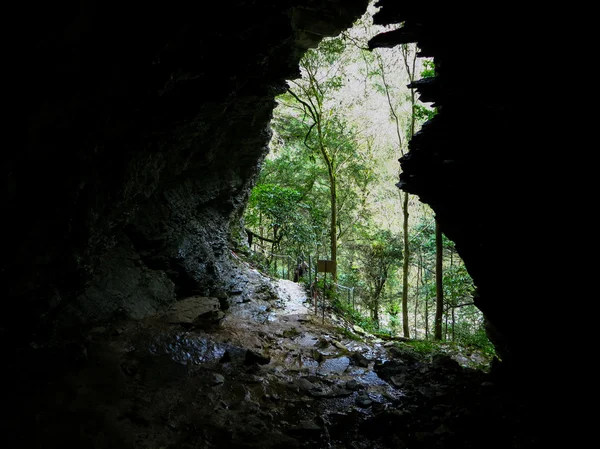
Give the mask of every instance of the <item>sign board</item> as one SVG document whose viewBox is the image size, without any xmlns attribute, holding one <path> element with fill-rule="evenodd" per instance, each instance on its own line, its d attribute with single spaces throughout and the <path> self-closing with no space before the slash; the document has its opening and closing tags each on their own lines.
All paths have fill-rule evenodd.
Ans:
<svg viewBox="0 0 600 449">
<path fill-rule="evenodd" d="M 317 263 L 317 271 L 320 272 L 327 272 L 332 273 L 335 271 L 335 267 L 336 265 L 334 261 L 330 260 L 318 260 Z"/>
</svg>

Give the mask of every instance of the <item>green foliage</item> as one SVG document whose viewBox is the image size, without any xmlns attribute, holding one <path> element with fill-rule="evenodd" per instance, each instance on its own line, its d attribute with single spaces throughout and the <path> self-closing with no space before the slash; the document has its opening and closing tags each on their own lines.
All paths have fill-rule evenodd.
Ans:
<svg viewBox="0 0 600 449">
<path fill-rule="evenodd" d="M 401 308 L 399 302 L 394 301 L 390 302 L 387 306 L 386 311 L 392 318 L 397 318 L 401 311 Z"/>
<path fill-rule="evenodd" d="M 292 207 L 300 200 L 301 196 L 300 192 L 291 188 L 278 186 L 273 184 L 263 184 L 255 186 L 251 194 L 248 204 L 251 210 L 247 217 L 248 224 L 255 225 L 259 223 L 261 213 L 268 218 L 272 225 L 283 225 L 295 218 L 295 212 Z"/>
<path fill-rule="evenodd" d="M 432 340 L 413 340 L 406 342 L 400 342 L 395 345 L 402 349 L 408 348 L 419 354 L 431 356 L 432 355 L 441 353 L 440 346 L 439 342 Z"/>
<path fill-rule="evenodd" d="M 421 251 L 427 259 L 434 260 L 436 251 L 435 236 L 435 220 L 424 217 L 412 227 L 412 233 L 410 237 L 410 244 L 411 252 Z"/>
<path fill-rule="evenodd" d="M 414 107 L 414 112 L 416 120 L 420 122 L 424 122 L 430 120 L 434 117 L 436 113 L 434 109 L 425 106 L 420 104 L 415 104 Z"/>
<path fill-rule="evenodd" d="M 309 206 L 301 201 L 302 197 L 301 193 L 293 188 L 283 187 L 273 184 L 260 184 L 255 187 L 250 196 L 245 216 L 245 221 L 248 227 L 255 229 L 263 228 L 268 230 L 273 239 L 279 243 L 299 248 L 315 240 L 314 231 L 306 217 L 310 215 Z"/>
<path fill-rule="evenodd" d="M 484 326 L 480 325 L 474 330 L 469 323 L 460 321 L 461 322 L 456 323 L 454 331 L 455 333 L 456 342 L 465 347 L 469 347 L 479 351 L 487 358 L 491 360 L 496 354 L 495 348 L 488 338 Z"/>
<path fill-rule="evenodd" d="M 346 43 L 344 37 L 338 36 L 340 37 L 332 37 L 323 39 L 317 48 L 308 50 L 303 57 L 301 65 L 306 66 L 312 69 L 317 69 L 329 66 L 339 61 L 346 48 Z"/>
<path fill-rule="evenodd" d="M 435 224 L 435 218 L 423 218 L 413 226 L 410 239 L 411 251 L 422 251 L 427 259 L 431 260 L 435 260 L 436 247 Z M 456 253 L 455 243 L 442 234 L 442 247 L 445 255 L 449 255 L 452 253 Z"/>
<path fill-rule="evenodd" d="M 423 62 L 424 69 L 421 72 L 421 77 L 423 78 L 434 77 L 435 75 L 435 65 L 434 61 L 426 59 L 424 59 Z"/>
<path fill-rule="evenodd" d="M 431 108 L 431 107 L 420 104 L 415 104 L 413 110 L 416 119 L 421 123 L 432 119 L 436 115 L 436 110 Z M 428 78 L 435 77 L 435 65 L 432 60 L 424 59 L 423 62 L 423 69 L 421 72 L 421 78 Z"/>
<path fill-rule="evenodd" d="M 391 337 L 393 334 L 392 330 L 384 327 L 379 326 L 371 332 L 377 337 L 382 338 Z"/>
<path fill-rule="evenodd" d="M 338 91 L 342 88 L 344 79 L 342 72 L 344 65 L 343 55 L 346 48 L 346 44 L 344 39 L 340 37 L 326 38 L 322 40 L 318 48 L 308 49 L 301 59 L 300 64 L 304 83 L 297 84 L 302 92 L 301 96 L 309 101 L 315 109 L 319 109 L 323 107 L 323 101 L 332 96 L 334 92 Z"/>
<path fill-rule="evenodd" d="M 320 258 L 326 258 L 332 242 L 337 237 L 338 284 L 354 288 L 354 308 L 345 295 L 329 290 L 326 294 L 328 303 L 347 319 L 374 334 L 390 335 L 402 325 L 398 286 L 402 284 L 401 264 L 404 256 L 400 220 L 391 218 L 397 206 L 396 172 L 387 168 L 398 159 L 398 139 L 404 150 L 414 123 L 418 126 L 434 116 L 435 110 L 421 103 L 412 104 L 401 59 L 384 52 L 367 51 L 346 33 L 342 38 L 325 38 L 317 48 L 307 50 L 301 62 L 301 79 L 289 80 L 289 91 L 278 97 L 272 124 L 271 152 L 265 160 L 244 217 L 246 226 L 262 236 L 271 238 L 277 242 L 268 250 L 296 258 L 300 253 Z M 435 301 L 435 223 L 430 216 L 409 229 L 410 251 L 409 294 L 411 321 L 420 334 L 424 326 L 425 300 L 431 315 Z M 445 310 L 449 313 L 453 309 L 456 322 L 453 333 L 457 341 L 485 350 L 487 339 L 481 336 L 480 311 L 472 306 L 462 306 L 471 300 L 472 282 L 452 242 L 443 236 Z M 422 78 L 436 76 L 433 60 L 421 59 L 423 69 L 420 74 Z M 269 268 L 269 257 L 256 256 L 254 263 L 259 267 Z M 376 105 L 368 116 L 355 114 L 367 104 Z M 386 126 L 369 122 L 371 116 L 381 117 Z M 332 207 L 336 208 L 338 222 L 331 224 Z M 417 266 L 421 268 L 419 281 L 415 283 Z M 360 92 L 352 87 L 359 77 Z M 331 197 L 333 183 L 336 188 L 335 202 Z M 413 323 L 414 312 L 421 322 Z M 354 89 L 349 98 L 346 88 Z M 332 225 L 335 229 L 335 238 L 331 237 Z M 376 103 L 368 103 L 371 99 L 378 99 Z"/>
<path fill-rule="evenodd" d="M 374 333 L 378 331 L 378 325 L 371 317 L 363 315 L 360 311 L 356 310 L 351 304 L 344 300 L 337 297 L 332 303 L 332 305 L 334 312 L 353 324 L 357 325 L 364 329 L 366 332 Z"/>
<path fill-rule="evenodd" d="M 475 369 L 487 370 L 495 354 L 492 349 L 491 353 L 488 347 L 483 348 L 472 345 L 465 344 L 465 342 L 440 342 L 433 340 L 414 340 L 406 342 L 399 342 L 394 345 L 401 351 L 410 351 L 425 360 L 431 361 L 437 356 L 442 354 L 453 358 L 459 360 L 460 365 Z"/>
<path fill-rule="evenodd" d="M 336 331 L 345 337 L 345 338 L 356 341 L 361 341 L 362 339 L 358 336 L 349 330 L 343 327 L 336 327 Z"/>
<path fill-rule="evenodd" d="M 360 238 L 351 244 L 355 269 L 353 271 L 354 278 L 360 276 L 360 281 L 353 284 L 361 294 L 361 304 L 369 311 L 374 322 L 376 322 L 385 299 L 385 289 L 391 278 L 395 278 L 397 268 L 401 265 L 403 256 L 401 236 L 397 235 L 386 229 L 361 228 L 358 232 Z"/>
<path fill-rule="evenodd" d="M 452 305 L 456 305 L 462 301 L 470 300 L 474 288 L 472 280 L 465 267 L 463 264 L 456 264 L 445 268 L 443 275 L 443 284 L 445 301 Z"/>
</svg>

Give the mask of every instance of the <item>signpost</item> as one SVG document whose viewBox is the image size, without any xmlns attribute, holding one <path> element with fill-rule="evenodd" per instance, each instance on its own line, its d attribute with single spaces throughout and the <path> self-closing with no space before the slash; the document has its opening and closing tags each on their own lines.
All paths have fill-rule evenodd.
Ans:
<svg viewBox="0 0 600 449">
<path fill-rule="evenodd" d="M 336 263 L 331 260 L 317 260 L 317 272 L 325 272 L 324 279 L 323 289 L 322 296 L 322 323 L 324 323 L 325 307 L 325 301 L 326 283 L 327 273 L 334 273 L 335 271 Z M 315 312 L 317 305 L 315 303 Z"/>
<path fill-rule="evenodd" d="M 318 260 L 317 263 L 317 270 L 318 272 L 333 273 L 335 270 L 336 263 L 334 261 L 330 260 Z"/>
</svg>

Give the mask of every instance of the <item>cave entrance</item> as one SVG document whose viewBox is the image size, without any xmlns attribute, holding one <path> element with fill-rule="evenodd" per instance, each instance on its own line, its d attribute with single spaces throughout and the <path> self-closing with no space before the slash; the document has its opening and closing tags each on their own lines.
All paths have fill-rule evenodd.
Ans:
<svg viewBox="0 0 600 449">
<path fill-rule="evenodd" d="M 371 3 L 364 15 L 338 36 L 324 38 L 317 47 L 308 49 L 300 62 L 300 77 L 288 81 L 287 90 L 276 98 L 277 105 L 271 123 L 272 136 L 267 155 L 244 216 L 253 262 L 264 271 L 276 277 L 301 282 L 313 296 L 316 286 L 328 291 L 329 301 L 349 316 L 354 315 L 369 331 L 413 339 L 476 342 L 487 355 L 494 354 L 493 347 L 485 335 L 483 316 L 473 303 L 473 283 L 452 241 L 437 233 L 434 214 L 429 207 L 396 186 L 401 168 L 398 160 L 408 152 L 410 139 L 437 113 L 430 103 L 422 102 L 410 86 L 416 81 L 434 76 L 433 60 L 422 56 L 416 44 L 405 44 L 389 48 L 370 48 L 370 40 L 391 28 L 373 24 L 373 15 L 378 9 Z M 325 259 L 336 265 L 328 285 L 317 264 Z M 443 277 L 436 279 L 436 263 L 443 265 Z M 441 288 L 444 300 L 436 301 Z"/>
<path fill-rule="evenodd" d="M 266 143 L 264 129 L 272 115 L 273 93 L 296 62 L 298 49 L 313 45 L 315 38 L 298 33 L 296 15 L 306 14 L 305 26 L 323 34 L 346 25 L 366 0 L 339 2 L 214 2 L 208 15 L 205 3 L 189 2 L 171 8 L 151 3 L 76 2 L 23 15 L 27 34 L 23 72 L 35 76 L 22 97 L 29 115 L 26 151 L 6 152 L 6 195 L 11 213 L 2 272 L 7 291 L 0 332 L 6 352 L 4 372 L 8 374 L 4 447 L 86 448 L 177 448 L 472 447 L 495 447 L 532 447 L 537 425 L 549 422 L 524 407 L 480 370 L 461 370 L 459 364 L 476 363 L 474 347 L 486 348 L 481 316 L 471 303 L 472 284 L 453 244 L 437 232 L 430 209 L 397 188 L 400 159 L 422 123 L 435 112 L 405 87 L 432 69 L 413 46 L 368 51 L 371 29 L 366 15 L 354 27 L 308 51 L 301 64 L 302 75 L 288 81 L 289 89 L 277 98 L 270 149 L 243 218 L 254 239 L 249 247 L 229 231 L 237 226 Z M 509 17 L 524 17 L 510 8 L 497 11 L 502 25 L 481 34 L 493 14 L 474 16 L 471 7 L 421 10 L 407 3 L 413 14 L 442 27 L 432 40 L 452 39 L 437 49 L 463 62 L 475 49 L 454 51 L 455 42 L 469 41 L 482 54 L 493 37 L 509 50 L 488 55 L 484 69 L 497 69 L 510 56 L 509 67 L 481 81 L 469 80 L 485 96 L 493 85 L 495 101 L 515 87 L 519 106 L 533 84 L 513 79 L 513 66 L 530 67 L 531 50 L 540 51 L 539 39 L 521 41 L 523 29 L 505 32 Z M 518 355 L 540 361 L 540 328 L 507 334 Z M 454 356 L 429 352 L 440 298 L 442 350 Z M 507 308 L 504 330 L 535 316 Z M 548 372 L 534 371 L 545 396 Z M 504 129 L 494 125 L 479 133 L 497 137 Z M 328 274 L 327 285 L 314 282 L 318 272 Z M 494 113 L 511 104 L 509 99 L 492 105 Z M 450 351 L 468 341 L 471 352 Z M 525 293 L 540 289 L 533 281 Z M 399 2 L 387 1 L 392 13 Z M 524 118 L 511 126 L 529 125 Z M 326 260 L 324 270 L 313 270 Z"/>
</svg>

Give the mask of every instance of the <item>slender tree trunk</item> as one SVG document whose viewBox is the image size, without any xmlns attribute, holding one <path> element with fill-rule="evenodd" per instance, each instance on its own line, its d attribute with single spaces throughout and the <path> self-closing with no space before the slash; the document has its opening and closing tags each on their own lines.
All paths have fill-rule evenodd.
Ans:
<svg viewBox="0 0 600 449">
<path fill-rule="evenodd" d="M 435 326 L 435 330 L 434 339 L 440 341 L 442 340 L 442 331 L 443 309 L 444 299 L 443 301 L 442 264 L 443 259 L 442 244 L 442 234 L 437 218 L 435 224 L 436 248 L 436 303 Z"/>
<path fill-rule="evenodd" d="M 260 237 L 264 237 L 263 217 L 262 212 L 261 211 L 259 215 L 259 231 Z M 257 243 L 254 243 L 255 250 L 256 252 L 257 244 Z M 261 248 L 263 243 L 263 242 L 261 239 Z M 263 249 L 263 253 L 264 255 L 264 251 Z"/>
<path fill-rule="evenodd" d="M 320 119 L 317 123 L 317 130 L 320 142 L 319 148 L 327 167 L 330 191 L 330 199 L 331 213 L 330 230 L 331 260 L 333 263 L 332 282 L 337 284 L 337 195 L 336 176 L 334 163 L 334 159 L 323 145 L 323 132 L 321 127 L 321 123 Z"/>
<path fill-rule="evenodd" d="M 455 321 L 456 323 L 455 316 L 455 310 L 453 306 L 452 311 L 452 322 L 451 335 L 452 341 L 455 341 Z"/>
<path fill-rule="evenodd" d="M 444 340 L 447 340 L 448 338 L 448 325 L 449 313 L 447 310 L 445 313 L 445 319 L 444 336 Z"/>
<path fill-rule="evenodd" d="M 429 302 L 429 298 L 425 297 L 425 340 L 429 339 L 429 306 L 428 308 Z M 422 252 L 420 252 L 420 261 L 421 261 L 420 265 L 422 269 L 421 270 L 421 285 L 424 286 L 423 274 L 423 270 L 424 264 Z"/>
<path fill-rule="evenodd" d="M 385 283 L 385 279 L 379 279 L 375 284 L 374 289 L 372 293 L 373 301 L 373 310 L 371 311 L 371 315 L 376 324 L 377 328 L 379 328 L 379 309 L 381 302 L 383 298 Z"/>
<path fill-rule="evenodd" d="M 404 247 L 403 270 L 403 296 L 402 300 L 403 316 L 403 325 L 404 337 L 410 338 L 409 328 L 408 307 L 408 277 L 410 253 L 409 242 L 408 224 L 409 214 L 408 210 L 409 198 L 409 194 L 404 191 L 403 208 L 403 233 Z M 405 66 L 410 81 L 413 82 L 415 75 L 416 51 L 416 46 L 404 44 L 402 47 L 402 53 Z M 416 102 L 414 89 L 410 89 L 411 101 L 411 111 L 409 135 L 409 141 L 414 136 L 415 128 L 415 110 Z M 409 61 L 409 57 L 411 46 L 413 50 L 412 67 Z M 397 123 L 397 129 L 399 129 L 398 122 Z"/>
<path fill-rule="evenodd" d="M 417 268 L 416 290 L 415 295 L 414 321 L 414 338 L 416 339 L 418 338 L 417 333 L 417 325 L 418 307 L 420 288 L 420 281 L 422 269 L 420 262 Z M 421 259 L 420 254 L 419 252 L 419 260 Z"/>
<path fill-rule="evenodd" d="M 337 204 L 336 181 L 335 176 L 332 172 L 330 175 L 331 215 L 330 231 L 331 249 L 331 259 L 334 265 L 334 268 L 332 273 L 332 282 L 337 283 Z"/>
<path fill-rule="evenodd" d="M 408 267 L 410 256 L 408 230 L 408 193 L 404 192 L 403 203 L 403 239 L 404 243 L 403 264 L 403 279 L 402 302 L 402 314 L 403 336 L 410 339 L 408 311 Z M 395 122 L 395 129 L 398 142 L 398 148 L 401 156 L 404 156 L 403 140 L 400 119 L 395 110 L 386 76 L 385 69 L 382 57 L 377 53 L 377 62 L 385 92 L 390 112 Z M 414 107 L 411 116 L 411 123 L 410 138 L 414 134 Z M 411 89 L 413 102 L 414 104 L 414 94 Z M 413 79 L 409 70 L 409 79 Z"/>
<path fill-rule="evenodd" d="M 403 324 L 403 336 L 406 338 L 410 338 L 408 308 L 408 283 L 409 261 L 409 244 L 408 221 L 409 217 L 408 206 L 408 193 L 404 192 L 403 207 L 403 236 L 404 246 L 403 269 L 403 285 L 402 302 Z"/>
<path fill-rule="evenodd" d="M 428 306 L 429 302 L 429 298 L 426 298 L 425 303 L 425 338 L 426 340 L 429 339 L 429 314 L 428 316 L 429 310 L 428 311 L 429 307 Z"/>
<path fill-rule="evenodd" d="M 311 127 L 315 126 L 318 140 L 318 149 L 327 167 L 330 186 L 331 219 L 330 226 L 331 259 L 334 265 L 332 276 L 332 282 L 337 283 L 337 222 L 338 220 L 335 163 L 335 157 L 329 153 L 325 145 L 323 125 L 323 99 L 316 95 L 314 103 L 310 98 L 308 102 L 304 101 L 295 93 L 290 88 L 288 91 L 305 109 L 311 116 L 315 123 Z M 309 74 L 310 83 L 318 92 L 322 92 L 315 75 L 306 67 Z M 312 150 L 308 145 L 305 138 L 305 145 Z"/>
<path fill-rule="evenodd" d="M 277 263 L 277 258 L 275 254 L 277 254 L 276 247 L 275 231 L 274 230 L 273 237 L 273 241 L 271 249 L 271 256 L 273 261 L 274 267 L 274 275 L 277 276 L 277 268 L 278 270 Z"/>
</svg>

